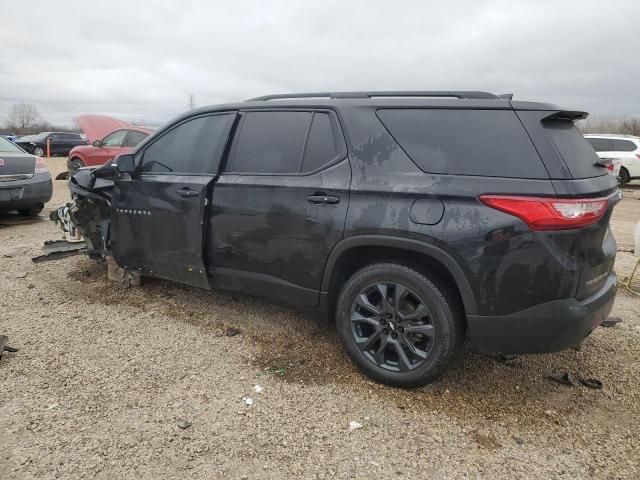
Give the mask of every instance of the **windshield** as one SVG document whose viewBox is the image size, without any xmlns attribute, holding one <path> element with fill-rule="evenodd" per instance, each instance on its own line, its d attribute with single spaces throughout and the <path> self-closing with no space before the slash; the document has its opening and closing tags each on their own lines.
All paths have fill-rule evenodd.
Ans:
<svg viewBox="0 0 640 480">
<path fill-rule="evenodd" d="M 12 142 L 9 140 L 5 138 L 0 136 L 0 152 L 9 153 L 24 153 L 21 149 Z"/>
</svg>

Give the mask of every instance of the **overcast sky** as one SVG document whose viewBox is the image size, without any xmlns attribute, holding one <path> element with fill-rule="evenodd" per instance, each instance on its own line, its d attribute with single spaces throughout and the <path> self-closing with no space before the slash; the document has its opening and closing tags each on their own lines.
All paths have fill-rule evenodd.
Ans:
<svg viewBox="0 0 640 480">
<path fill-rule="evenodd" d="M 3 12 L 0 30 L 0 122 L 12 103 L 23 101 L 35 104 L 45 120 L 70 124 L 77 114 L 103 113 L 127 119 L 163 122 L 186 109 L 190 93 L 198 106 L 240 100 L 267 93 L 354 90 L 452 89 L 486 90 L 496 93 L 514 92 L 517 99 L 549 101 L 600 115 L 640 115 L 640 0 L 568 1 L 347 1 L 166 1 L 28 1 L 0 0 Z"/>
</svg>

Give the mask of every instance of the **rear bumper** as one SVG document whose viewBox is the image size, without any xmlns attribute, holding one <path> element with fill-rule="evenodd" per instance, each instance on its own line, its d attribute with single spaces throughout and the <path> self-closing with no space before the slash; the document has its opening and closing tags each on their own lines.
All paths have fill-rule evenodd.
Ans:
<svg viewBox="0 0 640 480">
<path fill-rule="evenodd" d="M 612 308 L 617 288 L 617 280 L 615 272 L 611 272 L 602 288 L 584 300 L 571 299 L 559 300 L 542 304 L 505 316 L 480 316 L 468 315 L 467 320 L 471 346 L 474 351 L 488 353 L 502 353 L 517 354 L 555 352 L 576 345 L 592 332 L 609 314 Z"/>
<path fill-rule="evenodd" d="M 48 202 L 52 197 L 52 183 L 50 174 L 36 174 L 30 179 L 0 184 L 0 189 L 11 189 L 13 198 L 0 201 L 0 210 L 5 211 L 33 207 Z"/>
</svg>

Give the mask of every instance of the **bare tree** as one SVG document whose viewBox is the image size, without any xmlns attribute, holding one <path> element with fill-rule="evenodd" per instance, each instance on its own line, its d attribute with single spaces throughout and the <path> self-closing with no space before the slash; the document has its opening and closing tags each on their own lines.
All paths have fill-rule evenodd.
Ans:
<svg viewBox="0 0 640 480">
<path fill-rule="evenodd" d="M 33 125 L 37 123 L 39 116 L 36 106 L 32 104 L 22 102 L 12 105 L 12 106 L 9 112 L 7 123 L 11 126 L 20 131 L 25 131 L 30 129 Z"/>
<path fill-rule="evenodd" d="M 610 116 L 606 117 L 588 117 L 587 120 L 578 122 L 578 127 L 585 133 L 616 134 L 624 134 L 640 136 L 640 118 L 636 117 L 618 116 Z"/>
</svg>

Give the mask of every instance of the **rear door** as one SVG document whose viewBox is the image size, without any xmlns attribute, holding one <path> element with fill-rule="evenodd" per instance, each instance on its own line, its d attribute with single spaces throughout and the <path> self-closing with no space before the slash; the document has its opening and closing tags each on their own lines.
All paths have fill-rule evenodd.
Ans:
<svg viewBox="0 0 640 480">
<path fill-rule="evenodd" d="M 351 173 L 344 139 L 336 115 L 330 111 L 275 110 L 253 111 L 243 113 L 226 168 L 216 184 L 213 195 L 210 256 L 215 258 L 215 281 L 225 287 L 267 297 L 273 300 L 306 307 L 315 307 L 318 302 L 324 265 L 331 249 L 342 238 L 348 204 Z"/>
<path fill-rule="evenodd" d="M 189 118 L 170 128 L 147 145 L 137 156 L 139 160 L 137 171 L 130 177 L 116 180 L 114 190 L 111 245 L 114 257 L 120 266 L 140 273 L 208 289 L 207 266 L 210 260 L 205 255 L 206 229 L 213 185 L 236 113 L 226 112 Z"/>
</svg>

